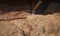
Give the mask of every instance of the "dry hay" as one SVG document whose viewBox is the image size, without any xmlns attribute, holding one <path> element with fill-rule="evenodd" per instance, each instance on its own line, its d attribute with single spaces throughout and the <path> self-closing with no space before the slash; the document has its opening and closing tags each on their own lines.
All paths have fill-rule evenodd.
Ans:
<svg viewBox="0 0 60 36">
<path fill-rule="evenodd" d="M 0 21 L 7 20 L 19 19 L 23 19 L 28 18 L 26 17 L 30 14 L 26 11 L 11 11 L 6 13 L 1 12 L 4 14 L 0 14 Z"/>
<path fill-rule="evenodd" d="M 53 13 L 55 14 L 43 15 L 31 15 L 29 16 L 25 19 L 20 19 L 14 20 L 4 21 L 0 21 L 0 36 L 60 36 L 60 13 Z"/>
</svg>

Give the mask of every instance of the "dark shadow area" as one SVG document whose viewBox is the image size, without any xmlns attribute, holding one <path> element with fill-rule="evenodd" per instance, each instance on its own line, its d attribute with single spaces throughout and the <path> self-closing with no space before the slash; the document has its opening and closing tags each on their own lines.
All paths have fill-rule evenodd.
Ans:
<svg viewBox="0 0 60 36">
<path fill-rule="evenodd" d="M 36 11 L 35 14 L 40 14 L 44 15 L 56 13 L 60 13 L 60 1 L 58 0 L 49 0 L 51 1 L 47 0 L 46 1 L 44 0 L 43 1 Z"/>
<path fill-rule="evenodd" d="M 28 10 L 26 11 L 30 10 L 29 13 L 31 13 L 33 7 L 37 2 L 39 0 L 0 0 L 0 14 L 4 14 L 9 12 L 12 11 L 17 11 L 24 10 Z M 35 14 L 43 14 L 44 15 L 56 13 L 60 12 L 60 1 L 58 0 L 43 0 L 43 1 L 36 11 Z M 52 9 L 51 10 L 51 8 L 52 8 Z"/>
<path fill-rule="evenodd" d="M 43 1 L 40 5 L 36 11 L 35 15 L 36 14 L 43 14 L 43 10 L 46 10 L 48 7 L 50 3 L 51 2 Z"/>
<path fill-rule="evenodd" d="M 32 0 L 0 0 L 0 14 L 7 13 L 11 11 L 15 11 L 26 10 L 31 10 L 32 6 L 31 8 L 32 2 Z"/>
</svg>

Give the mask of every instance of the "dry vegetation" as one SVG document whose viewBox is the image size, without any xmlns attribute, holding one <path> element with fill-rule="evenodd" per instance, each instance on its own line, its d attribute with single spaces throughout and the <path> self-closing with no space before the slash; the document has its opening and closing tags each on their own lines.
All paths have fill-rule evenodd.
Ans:
<svg viewBox="0 0 60 36">
<path fill-rule="evenodd" d="M 31 15 L 26 11 L 12 11 L 7 13 L 1 14 L 0 15 L 0 21 L 6 20 L 10 20 L 19 19 L 23 19 L 27 18 L 27 16 Z"/>
<path fill-rule="evenodd" d="M 58 13 L 53 13 L 55 14 L 43 15 L 32 15 L 28 16 L 26 19 L 20 19 L 7 21 L 0 21 L 0 36 L 60 36 L 60 14 Z"/>
</svg>

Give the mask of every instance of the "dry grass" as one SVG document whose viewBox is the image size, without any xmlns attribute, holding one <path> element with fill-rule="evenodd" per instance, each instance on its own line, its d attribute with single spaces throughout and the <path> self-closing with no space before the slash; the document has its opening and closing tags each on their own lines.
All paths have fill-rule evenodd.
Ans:
<svg viewBox="0 0 60 36">
<path fill-rule="evenodd" d="M 23 19 L 27 17 L 29 15 L 31 15 L 26 11 L 10 11 L 10 12 L 2 14 L 0 14 L 0 21 L 4 20 L 8 20 L 19 19 Z"/>
<path fill-rule="evenodd" d="M 43 15 L 31 15 L 26 18 L 28 19 L 20 19 L 7 21 L 0 21 L 0 36 L 60 36 L 60 14 L 58 13 L 54 13 L 56 14 Z"/>
</svg>

